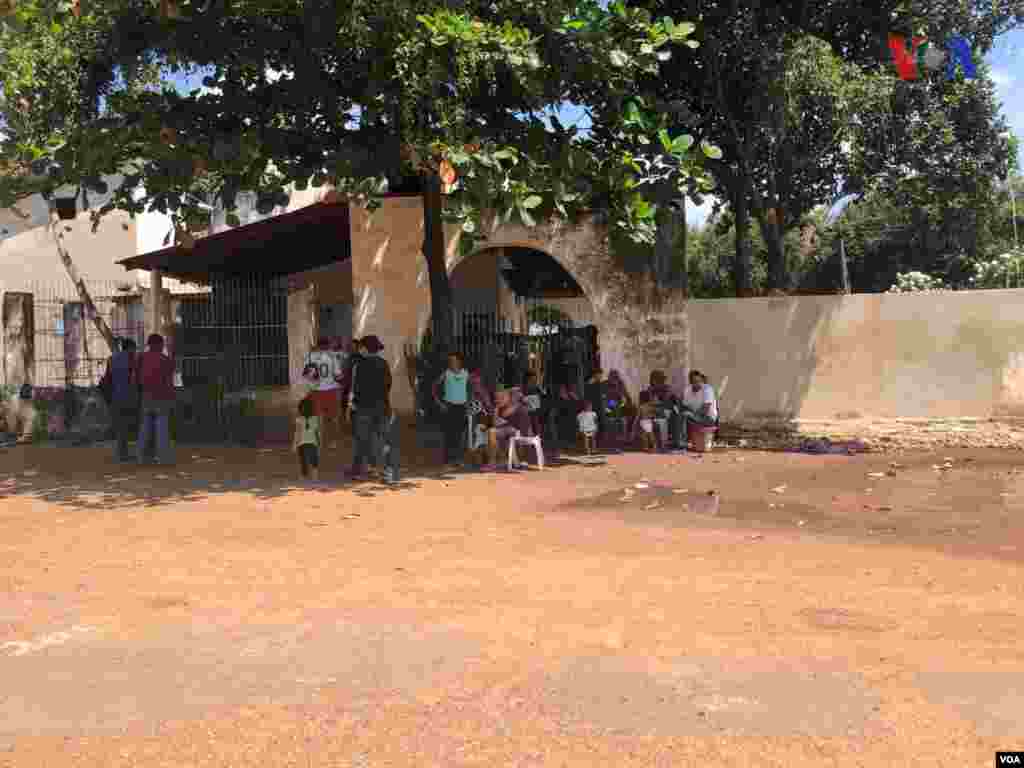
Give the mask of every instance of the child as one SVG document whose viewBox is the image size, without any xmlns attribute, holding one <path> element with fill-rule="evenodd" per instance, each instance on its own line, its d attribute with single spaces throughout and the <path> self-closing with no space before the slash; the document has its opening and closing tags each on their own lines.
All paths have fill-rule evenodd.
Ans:
<svg viewBox="0 0 1024 768">
<path fill-rule="evenodd" d="M 655 447 L 654 420 L 656 416 L 656 405 L 652 400 L 649 392 L 645 391 L 640 394 L 638 414 L 641 438 L 644 449 L 648 452 L 653 452 Z"/>
<path fill-rule="evenodd" d="M 577 418 L 579 432 L 583 439 L 584 447 L 588 456 L 593 454 L 594 439 L 598 430 L 598 420 L 591 401 L 588 400 L 583 402 L 583 407 Z"/>
<path fill-rule="evenodd" d="M 296 419 L 294 443 L 293 445 L 298 455 L 303 478 L 311 477 L 312 481 L 318 481 L 319 477 L 318 472 L 321 437 L 320 428 L 320 417 L 316 415 L 312 398 L 308 396 L 300 401 L 298 409 L 300 416 Z"/>
</svg>

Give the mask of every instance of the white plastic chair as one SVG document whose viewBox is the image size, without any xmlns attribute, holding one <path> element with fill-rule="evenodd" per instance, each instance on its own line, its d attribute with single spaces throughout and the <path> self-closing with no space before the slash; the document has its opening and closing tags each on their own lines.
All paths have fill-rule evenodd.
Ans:
<svg viewBox="0 0 1024 768">
<path fill-rule="evenodd" d="M 522 436 L 518 431 L 515 435 L 511 437 L 509 441 L 508 464 L 508 469 L 512 470 L 517 458 L 517 446 L 520 445 L 532 446 L 536 452 L 537 462 L 539 469 L 544 469 L 544 457 L 541 437 L 537 436 Z"/>
</svg>

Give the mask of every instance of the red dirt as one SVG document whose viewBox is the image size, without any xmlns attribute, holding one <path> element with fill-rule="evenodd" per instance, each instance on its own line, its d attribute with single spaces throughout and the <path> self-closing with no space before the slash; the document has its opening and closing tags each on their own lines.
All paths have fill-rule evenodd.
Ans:
<svg viewBox="0 0 1024 768">
<path fill-rule="evenodd" d="M 285 449 L 178 448 L 178 466 L 159 469 L 115 466 L 107 449 L 25 445 L 0 454 L 0 766 L 790 766 L 991 765 L 996 749 L 1024 749 L 1024 533 L 1021 453 L 995 450 L 847 457 L 728 451 L 699 458 L 632 454 L 510 475 L 441 475 L 416 458 L 400 488 L 340 484 L 343 452 L 328 456 L 322 487 L 296 487 L 294 461 Z"/>
</svg>

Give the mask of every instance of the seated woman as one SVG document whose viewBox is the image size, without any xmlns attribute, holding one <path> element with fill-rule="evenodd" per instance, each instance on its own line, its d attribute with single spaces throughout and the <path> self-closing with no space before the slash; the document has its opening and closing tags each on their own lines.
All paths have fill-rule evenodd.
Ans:
<svg viewBox="0 0 1024 768">
<path fill-rule="evenodd" d="M 558 399 L 555 405 L 555 419 L 556 435 L 558 443 L 571 445 L 575 443 L 577 426 L 577 417 L 582 406 L 582 402 L 574 386 L 564 384 L 560 387 Z"/>
<path fill-rule="evenodd" d="M 493 425 L 488 433 L 489 464 L 484 467 L 485 471 L 494 471 L 498 466 L 499 457 L 507 455 L 510 440 L 517 432 L 524 436 L 532 436 L 533 432 L 528 410 L 524 402 L 522 392 L 518 387 L 513 389 L 499 391 L 495 398 L 496 411 Z"/>
<path fill-rule="evenodd" d="M 616 443 L 624 438 L 627 432 L 630 420 L 635 414 L 634 406 L 619 372 L 613 368 L 609 373 L 606 385 L 607 414 L 608 434 L 609 440 Z"/>
<path fill-rule="evenodd" d="M 583 399 L 591 403 L 597 418 L 597 432 L 596 441 L 603 442 L 606 438 L 607 394 L 607 383 L 604 378 L 604 371 L 600 368 L 595 368 L 592 372 L 590 377 L 584 386 Z"/>
<path fill-rule="evenodd" d="M 471 417 L 469 431 L 468 447 L 471 454 L 471 459 L 478 465 L 486 464 L 487 458 L 487 437 L 489 429 L 493 426 L 494 403 L 482 379 L 481 370 L 475 366 L 471 371 L 469 377 L 471 396 L 468 408 L 468 413 Z"/>
<path fill-rule="evenodd" d="M 537 371 L 530 371 L 526 377 L 526 385 L 524 395 L 524 400 L 530 416 L 534 434 L 543 434 L 547 413 L 549 406 L 547 394 L 540 385 Z"/>
<path fill-rule="evenodd" d="M 718 409 L 716 396 L 713 388 L 708 384 L 705 376 L 699 370 L 691 370 L 689 374 L 690 385 L 684 393 L 682 412 L 682 431 L 685 436 L 688 422 L 701 426 L 715 426 L 718 422 Z"/>
</svg>

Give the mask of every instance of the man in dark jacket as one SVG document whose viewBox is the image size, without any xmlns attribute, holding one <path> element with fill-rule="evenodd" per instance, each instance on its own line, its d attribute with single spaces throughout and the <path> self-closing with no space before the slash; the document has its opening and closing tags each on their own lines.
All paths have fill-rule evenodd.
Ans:
<svg viewBox="0 0 1024 768">
<path fill-rule="evenodd" d="M 129 443 L 139 424 L 139 389 L 136 377 L 137 353 L 137 345 L 133 339 L 125 339 L 122 343 L 121 350 L 111 357 L 108 365 L 111 398 L 110 409 L 116 437 L 115 459 L 124 462 L 130 460 L 128 449 Z"/>
<path fill-rule="evenodd" d="M 174 363 L 164 352 L 164 338 L 158 334 L 151 334 L 147 341 L 148 350 L 139 357 L 136 372 L 141 391 L 141 420 L 137 450 L 139 463 L 143 462 L 148 441 L 152 436 L 155 440 L 155 463 L 166 463 L 171 461 L 170 453 L 169 422 L 176 398 L 174 386 Z"/>
<path fill-rule="evenodd" d="M 390 415 L 390 393 L 392 385 L 392 375 L 387 362 L 381 355 L 383 346 L 378 337 L 372 335 L 363 338 L 360 342 L 366 353 L 353 368 L 352 382 L 353 428 L 355 441 L 352 467 L 349 473 L 353 479 L 359 478 L 371 462 L 375 465 L 380 466 L 385 429 L 389 426 Z"/>
</svg>

